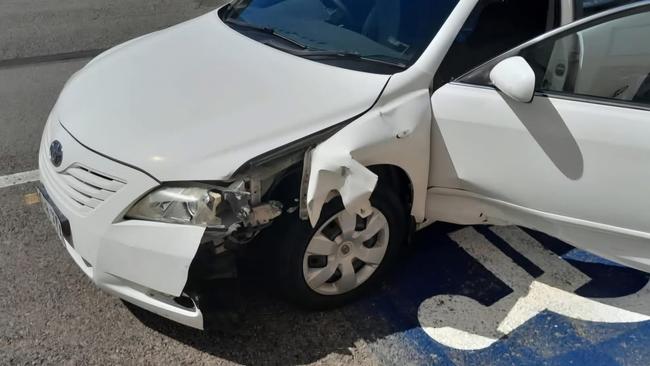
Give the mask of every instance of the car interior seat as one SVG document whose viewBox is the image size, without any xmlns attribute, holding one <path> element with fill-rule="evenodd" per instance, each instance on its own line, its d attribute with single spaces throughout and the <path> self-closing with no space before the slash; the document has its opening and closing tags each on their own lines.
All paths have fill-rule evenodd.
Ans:
<svg viewBox="0 0 650 366">
<path fill-rule="evenodd" d="M 375 0 L 373 5 L 363 25 L 362 30 L 363 34 L 381 44 L 395 48 L 400 46 L 398 41 L 401 19 L 401 0 Z"/>
</svg>

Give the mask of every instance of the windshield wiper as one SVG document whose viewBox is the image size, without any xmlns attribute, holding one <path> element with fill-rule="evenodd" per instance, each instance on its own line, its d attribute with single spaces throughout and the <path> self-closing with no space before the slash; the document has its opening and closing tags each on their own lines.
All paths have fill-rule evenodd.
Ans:
<svg viewBox="0 0 650 366">
<path fill-rule="evenodd" d="M 385 55 L 365 55 L 353 52 L 345 51 L 339 51 L 323 50 L 311 48 L 299 42 L 284 35 L 271 27 L 260 26 L 233 18 L 226 17 L 222 20 L 227 24 L 259 32 L 273 36 L 293 45 L 299 49 L 287 49 L 276 44 L 266 43 L 273 47 L 279 48 L 294 55 L 307 58 L 314 57 L 335 58 L 366 61 L 396 67 L 402 69 L 406 69 L 407 65 L 403 63 L 379 59 L 379 57 L 388 57 Z"/>
<path fill-rule="evenodd" d="M 402 69 L 406 69 L 407 65 L 403 63 L 379 59 L 379 57 L 387 57 L 384 55 L 366 55 L 358 53 L 345 51 L 334 51 L 310 49 L 307 48 L 302 51 L 293 52 L 297 55 L 303 57 L 328 57 L 355 60 L 360 60 L 382 64 L 395 67 Z"/>
<path fill-rule="evenodd" d="M 243 28 L 260 32 L 273 36 L 291 44 L 303 50 L 307 49 L 308 47 L 295 40 L 285 36 L 281 33 L 270 27 L 266 27 L 253 24 L 232 18 L 226 18 L 222 20 L 228 24 Z"/>
</svg>

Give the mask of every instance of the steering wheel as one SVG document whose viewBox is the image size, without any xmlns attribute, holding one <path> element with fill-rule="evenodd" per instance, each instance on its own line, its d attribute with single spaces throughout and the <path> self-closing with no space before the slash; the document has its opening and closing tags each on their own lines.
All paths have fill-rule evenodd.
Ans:
<svg viewBox="0 0 650 366">
<path fill-rule="evenodd" d="M 353 19 L 352 15 L 347 6 L 340 0 L 321 0 L 327 9 L 330 16 L 331 17 L 338 12 L 344 22 L 348 22 Z"/>
</svg>

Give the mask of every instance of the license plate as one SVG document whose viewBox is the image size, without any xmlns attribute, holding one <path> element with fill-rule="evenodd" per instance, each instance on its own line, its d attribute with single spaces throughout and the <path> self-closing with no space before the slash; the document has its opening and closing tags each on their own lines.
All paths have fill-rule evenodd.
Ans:
<svg viewBox="0 0 650 366">
<path fill-rule="evenodd" d="M 44 210 L 48 219 L 54 227 L 58 237 L 64 245 L 67 243 L 72 245 L 71 232 L 69 222 L 65 217 L 56 207 L 51 201 L 46 191 L 43 187 L 39 187 L 37 190 Z"/>
</svg>

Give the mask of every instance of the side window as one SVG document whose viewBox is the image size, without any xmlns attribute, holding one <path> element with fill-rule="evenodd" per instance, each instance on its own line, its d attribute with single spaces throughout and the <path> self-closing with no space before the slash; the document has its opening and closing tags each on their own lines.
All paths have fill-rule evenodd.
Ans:
<svg viewBox="0 0 650 366">
<path fill-rule="evenodd" d="M 543 92 L 557 93 L 650 105 L 650 42 L 648 38 L 650 34 L 650 12 L 646 11 L 613 19 L 556 37 L 548 39 L 522 50 L 519 54 L 526 59 L 536 73 L 536 89 Z"/>
<path fill-rule="evenodd" d="M 611 9 L 620 6 L 640 1 L 642 0 L 574 0 L 575 18 L 577 20 L 586 17 L 590 16 L 599 12 Z"/>
<path fill-rule="evenodd" d="M 441 64 L 435 76 L 433 83 L 434 90 L 481 64 L 520 44 L 545 32 L 548 28 L 552 28 L 557 25 L 555 19 L 559 19 L 558 9 L 555 5 L 561 0 L 481 0 L 468 18 Z"/>
</svg>

